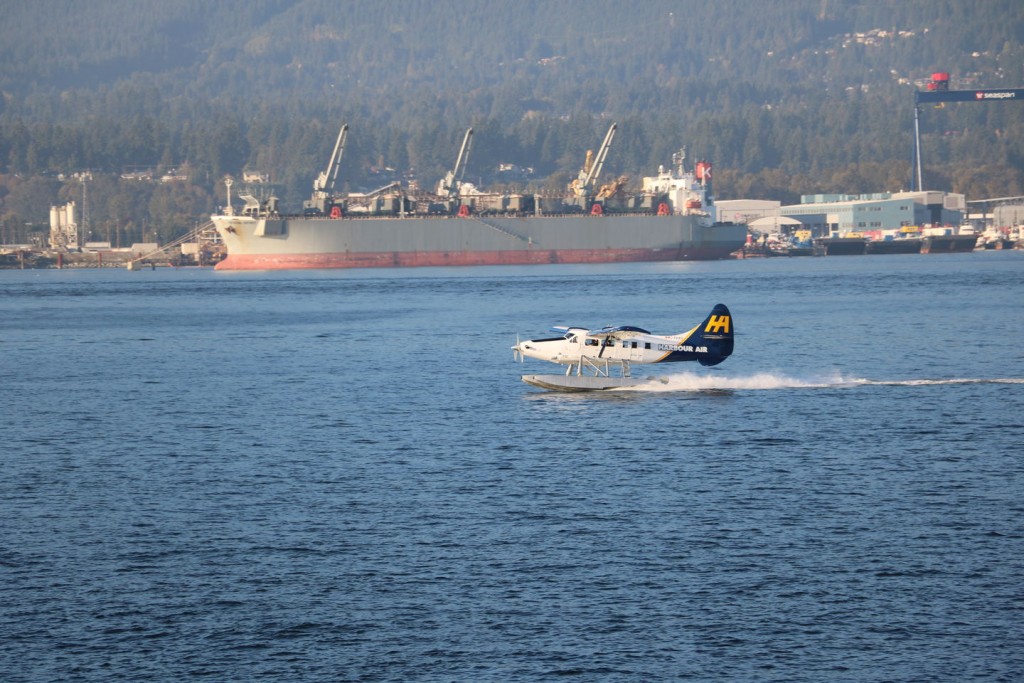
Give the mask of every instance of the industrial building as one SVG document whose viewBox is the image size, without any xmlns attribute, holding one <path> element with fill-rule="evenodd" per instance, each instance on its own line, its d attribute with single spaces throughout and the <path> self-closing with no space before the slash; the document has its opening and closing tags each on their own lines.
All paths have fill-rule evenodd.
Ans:
<svg viewBox="0 0 1024 683">
<path fill-rule="evenodd" d="M 852 232 L 863 233 L 897 230 L 906 226 L 950 225 L 959 226 L 964 220 L 967 214 L 965 195 L 933 191 L 881 193 L 857 195 L 804 195 L 798 205 L 780 206 L 779 215 L 796 219 L 815 236 L 834 236 Z"/>
<path fill-rule="evenodd" d="M 810 229 L 814 237 L 828 237 L 848 232 L 873 232 L 898 229 L 907 225 L 961 225 L 967 217 L 967 203 L 964 196 L 936 191 L 921 191 L 921 193 L 879 193 L 868 195 L 803 195 L 800 204 L 781 206 L 776 202 L 766 202 L 751 200 L 717 201 L 718 219 L 751 224 L 755 223 L 767 225 L 773 223 L 785 226 L 785 231 L 792 231 L 794 223 L 790 220 L 772 221 L 767 219 L 785 217 L 799 221 L 801 228 Z"/>
<path fill-rule="evenodd" d="M 715 202 L 719 219 L 748 224 L 754 232 L 791 234 L 797 230 L 810 230 L 813 237 L 826 237 L 849 233 L 867 234 L 898 230 L 906 226 L 959 226 L 967 219 L 967 206 L 964 195 L 934 191 L 861 194 L 819 194 L 802 196 L 800 205 L 782 205 L 778 202 L 755 200 L 727 200 Z"/>
<path fill-rule="evenodd" d="M 766 218 L 775 218 L 779 216 L 780 201 L 747 199 L 723 200 L 716 199 L 714 204 L 718 221 L 740 223 L 749 225 L 758 220 Z"/>
<path fill-rule="evenodd" d="M 1020 203 L 1000 204 L 992 209 L 993 218 L 992 223 L 994 227 L 1008 227 L 1024 225 L 1024 204 Z"/>
</svg>

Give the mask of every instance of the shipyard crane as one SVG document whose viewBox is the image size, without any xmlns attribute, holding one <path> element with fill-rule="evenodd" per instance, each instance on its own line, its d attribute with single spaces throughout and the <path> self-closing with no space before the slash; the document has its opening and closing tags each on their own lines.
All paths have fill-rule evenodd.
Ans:
<svg viewBox="0 0 1024 683">
<path fill-rule="evenodd" d="M 592 153 L 588 151 L 586 162 L 577 179 L 570 185 L 570 189 L 579 197 L 583 197 L 592 193 L 593 188 L 601 174 L 603 165 L 617 129 L 617 123 L 612 123 L 596 156 L 592 156 Z"/>
<path fill-rule="evenodd" d="M 334 189 L 347 138 L 348 124 L 343 124 L 340 131 L 328 165 L 325 171 L 320 174 L 314 183 L 314 196 L 321 198 L 327 198 Z"/>
<path fill-rule="evenodd" d="M 440 196 L 452 199 L 458 196 L 462 183 L 462 179 L 467 165 L 471 144 L 473 129 L 469 128 L 466 132 L 454 168 L 438 183 L 437 194 Z"/>
<path fill-rule="evenodd" d="M 947 102 L 967 102 L 986 103 L 1016 101 L 1024 100 L 1024 89 L 976 90 L 949 90 L 949 72 L 937 72 L 932 74 L 931 80 L 927 84 L 927 91 L 915 91 L 914 110 L 914 163 L 916 174 L 910 185 L 918 191 L 923 191 L 923 188 L 920 130 L 920 112 L 922 103 L 937 103 L 940 108 Z"/>
<path fill-rule="evenodd" d="M 310 201 L 304 203 L 304 207 L 307 211 L 311 209 L 321 213 L 325 211 L 326 206 L 334 190 L 347 138 L 348 124 L 346 123 L 341 127 L 329 162 L 325 170 L 319 174 L 313 183 L 313 193 Z"/>
</svg>

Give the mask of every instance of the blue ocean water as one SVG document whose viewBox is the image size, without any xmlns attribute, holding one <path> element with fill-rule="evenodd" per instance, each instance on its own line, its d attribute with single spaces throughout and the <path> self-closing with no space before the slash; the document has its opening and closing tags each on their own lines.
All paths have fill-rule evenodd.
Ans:
<svg viewBox="0 0 1024 683">
<path fill-rule="evenodd" d="M 967 254 L 773 259 L 702 263 L 243 273 L 191 269 L 0 271 L 0 463 L 0 679 L 7 681 L 534 681 L 538 680 L 1019 681 L 1024 668 L 1024 251 Z M 690 329 L 719 301 L 730 305 L 737 331 L 735 354 L 718 367 L 652 366 L 649 373 L 670 378 L 643 391 L 556 395 L 524 385 L 519 374 L 559 371 L 540 362 L 513 363 L 514 339 L 547 336 L 550 325 L 634 324 L 662 334 Z"/>
</svg>

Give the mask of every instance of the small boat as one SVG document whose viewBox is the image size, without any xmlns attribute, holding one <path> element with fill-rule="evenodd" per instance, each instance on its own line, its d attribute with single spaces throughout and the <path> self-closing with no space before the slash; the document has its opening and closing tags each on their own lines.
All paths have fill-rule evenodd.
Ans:
<svg viewBox="0 0 1024 683">
<path fill-rule="evenodd" d="M 994 250 L 1013 249 L 1015 245 L 1015 240 L 1011 238 L 1009 229 L 989 228 L 982 233 L 978 238 L 977 243 L 978 248 Z"/>
<path fill-rule="evenodd" d="M 898 230 L 881 231 L 877 239 L 870 239 L 866 246 L 866 254 L 895 254 L 920 253 L 923 243 L 920 233 L 915 227 L 905 227 Z"/>
</svg>

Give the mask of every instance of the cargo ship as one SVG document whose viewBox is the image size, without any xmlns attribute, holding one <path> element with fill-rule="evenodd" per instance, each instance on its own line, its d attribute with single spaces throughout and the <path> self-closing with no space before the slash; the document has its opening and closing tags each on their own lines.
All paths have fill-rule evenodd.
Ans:
<svg viewBox="0 0 1024 683">
<path fill-rule="evenodd" d="M 327 169 L 313 182 L 313 194 L 300 215 L 280 214 L 276 197 L 259 199 L 252 193 L 239 193 L 244 205 L 238 212 L 232 207 L 231 182 L 227 180 L 227 203 L 222 213 L 211 218 L 228 254 L 215 267 L 220 270 L 239 270 L 594 263 L 724 259 L 743 246 L 747 234 L 745 225 L 716 222 L 711 183 L 711 164 L 700 160 L 691 172 L 684 169 L 685 149 L 674 155 L 672 168 L 659 168 L 657 176 L 645 177 L 639 192 L 627 192 L 625 175 L 601 186 L 597 181 L 617 128 L 612 124 L 597 155 L 588 150 L 583 168 L 563 194 L 487 193 L 462 180 L 473 134 L 467 131 L 454 167 L 439 183 L 435 192 L 425 193 L 394 183 L 369 193 L 337 195 L 333 192 L 347 136 L 347 125 L 342 127 Z"/>
</svg>

